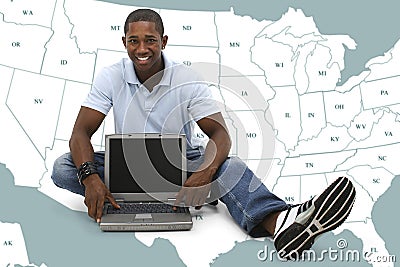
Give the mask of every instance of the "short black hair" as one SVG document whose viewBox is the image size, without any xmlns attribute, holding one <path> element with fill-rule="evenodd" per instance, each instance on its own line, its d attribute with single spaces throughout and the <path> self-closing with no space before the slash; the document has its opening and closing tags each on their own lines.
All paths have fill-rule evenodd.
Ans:
<svg viewBox="0 0 400 267">
<path fill-rule="evenodd" d="M 126 19 L 124 27 L 124 35 L 125 33 L 125 36 L 129 29 L 129 23 L 141 21 L 154 22 L 155 24 L 155 28 L 159 33 L 161 37 L 163 37 L 164 31 L 163 21 L 158 13 L 150 9 L 138 9 L 130 13 Z"/>
</svg>

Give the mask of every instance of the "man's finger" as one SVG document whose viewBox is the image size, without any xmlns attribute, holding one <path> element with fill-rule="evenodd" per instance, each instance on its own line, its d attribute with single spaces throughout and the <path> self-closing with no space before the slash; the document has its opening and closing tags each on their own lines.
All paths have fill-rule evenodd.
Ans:
<svg viewBox="0 0 400 267">
<path fill-rule="evenodd" d="M 175 206 L 180 206 L 180 202 L 181 203 L 183 198 L 185 194 L 185 189 L 183 188 L 177 193 L 175 202 L 174 203 Z"/>
<path fill-rule="evenodd" d="M 207 198 L 209 194 L 209 191 L 205 192 L 202 196 L 201 201 L 202 206 L 205 202 L 206 203 Z"/>
<path fill-rule="evenodd" d="M 111 194 L 110 192 L 106 197 L 110 202 L 114 208 L 119 209 L 120 209 L 120 207 L 118 203 L 116 202 L 114 198 Z"/>
<path fill-rule="evenodd" d="M 192 203 L 192 207 L 193 206 L 197 207 L 202 205 L 205 202 L 202 202 L 202 196 L 201 192 L 193 192 L 195 193 L 193 197 Z"/>
<path fill-rule="evenodd" d="M 97 204 L 96 211 L 96 221 L 98 224 L 101 220 L 101 217 L 103 212 L 104 200 L 100 199 L 96 204 Z"/>
<path fill-rule="evenodd" d="M 194 194 L 196 193 L 192 188 L 190 189 L 186 192 L 185 199 L 185 205 L 188 206 L 195 206 L 194 199 Z"/>
<path fill-rule="evenodd" d="M 182 206 L 181 204 L 182 200 L 185 195 L 185 188 L 182 188 L 176 195 L 176 200 L 175 198 L 174 206 L 172 207 L 175 212 L 177 210 L 177 206 Z"/>
<path fill-rule="evenodd" d="M 96 206 L 95 203 L 90 202 L 92 201 L 87 201 L 88 213 L 88 214 L 91 218 L 95 219 L 95 210 Z"/>
</svg>

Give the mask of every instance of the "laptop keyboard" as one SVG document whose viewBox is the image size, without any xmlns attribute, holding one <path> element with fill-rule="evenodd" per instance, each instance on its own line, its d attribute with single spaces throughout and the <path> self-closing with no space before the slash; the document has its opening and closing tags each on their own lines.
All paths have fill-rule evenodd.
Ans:
<svg viewBox="0 0 400 267">
<path fill-rule="evenodd" d="M 116 209 L 111 205 L 108 206 L 107 211 L 108 214 L 132 214 L 153 213 L 186 213 L 188 210 L 188 208 L 182 207 L 177 207 L 176 211 L 174 210 L 173 209 L 171 205 L 163 203 L 122 203 L 124 204 L 119 204 L 121 208 L 120 209 Z"/>
</svg>

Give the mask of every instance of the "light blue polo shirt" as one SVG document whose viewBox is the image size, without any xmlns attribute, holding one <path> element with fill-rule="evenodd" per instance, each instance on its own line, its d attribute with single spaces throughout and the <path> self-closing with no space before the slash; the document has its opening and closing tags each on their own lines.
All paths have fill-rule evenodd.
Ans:
<svg viewBox="0 0 400 267">
<path fill-rule="evenodd" d="M 194 71 L 182 64 L 171 61 L 163 54 L 165 68 L 163 76 L 159 84 L 155 86 L 151 92 L 140 83 L 135 73 L 132 61 L 126 57 L 114 65 L 102 69 L 94 80 L 91 90 L 82 106 L 96 110 L 106 115 L 113 107 L 115 133 L 163 133 L 186 134 L 188 143 L 188 150 L 195 149 L 201 146 L 201 140 L 194 135 L 195 122 L 210 115 L 220 112 L 217 102 L 213 98 L 207 83 Z"/>
</svg>

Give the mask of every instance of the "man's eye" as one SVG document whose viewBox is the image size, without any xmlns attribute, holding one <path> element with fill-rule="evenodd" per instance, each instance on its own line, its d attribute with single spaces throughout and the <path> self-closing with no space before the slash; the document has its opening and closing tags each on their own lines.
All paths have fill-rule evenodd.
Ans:
<svg viewBox="0 0 400 267">
<path fill-rule="evenodd" d="M 127 43 L 135 44 L 133 43 L 137 43 L 137 40 L 131 39 L 127 41 L 129 42 Z"/>
<path fill-rule="evenodd" d="M 147 42 L 153 43 L 158 41 L 155 39 L 148 39 Z"/>
</svg>

